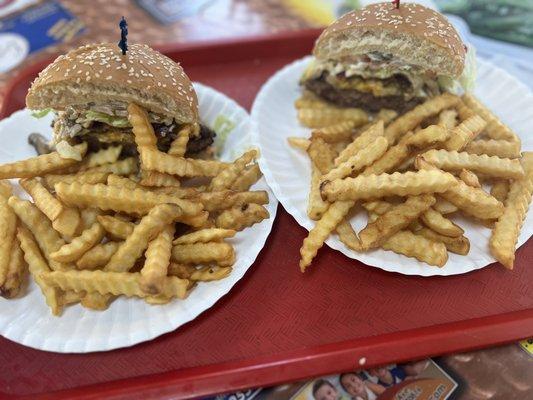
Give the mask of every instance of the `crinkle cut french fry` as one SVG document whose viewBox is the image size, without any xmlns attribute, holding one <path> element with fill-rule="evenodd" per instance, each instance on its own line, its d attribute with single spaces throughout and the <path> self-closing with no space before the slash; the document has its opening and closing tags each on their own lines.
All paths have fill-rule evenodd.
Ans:
<svg viewBox="0 0 533 400">
<path fill-rule="evenodd" d="M 141 173 L 141 179 L 139 184 L 143 186 L 158 187 L 180 187 L 181 185 L 180 181 L 175 177 L 171 175 L 162 173 L 155 171 L 151 171 L 143 170 Z"/>
<path fill-rule="evenodd" d="M 168 154 L 175 156 L 183 157 L 186 153 L 188 141 L 191 134 L 192 126 L 188 125 L 181 128 L 178 133 L 176 137 L 171 144 L 169 149 Z"/>
<path fill-rule="evenodd" d="M 230 208 L 223 211 L 216 217 L 215 224 L 218 228 L 230 229 L 240 231 L 257 223 L 269 218 L 269 212 L 262 206 L 257 204 L 251 203 L 249 204 L 244 204 L 240 206 Z"/>
<path fill-rule="evenodd" d="M 307 210 L 307 214 L 312 220 L 316 220 L 320 219 L 329 206 L 329 202 L 323 200 L 320 193 L 320 180 L 322 175 L 312 161 L 311 181 L 310 190 L 308 200 Z"/>
<path fill-rule="evenodd" d="M 462 169 L 458 176 L 458 177 L 468 185 L 473 187 L 480 188 L 482 187 L 478 177 L 476 174 L 471 171 L 466 169 Z"/>
<path fill-rule="evenodd" d="M 31 232 L 23 226 L 19 226 L 17 232 L 17 236 L 24 254 L 24 259 L 28 265 L 29 270 L 35 281 L 40 288 L 45 298 L 46 303 L 50 308 L 53 315 L 59 315 L 62 310 L 60 299 L 61 295 L 61 290 L 47 284 L 42 277 L 45 274 L 50 273 L 50 270 L 40 251 L 38 246 Z"/>
<path fill-rule="evenodd" d="M 180 236 L 173 241 L 174 245 L 182 244 L 206 243 L 218 241 L 235 236 L 236 232 L 235 230 L 218 228 L 206 228 Z"/>
<path fill-rule="evenodd" d="M 501 158 L 496 156 L 480 155 L 463 152 L 440 150 L 430 150 L 420 155 L 424 160 L 441 169 L 448 171 L 460 171 L 464 168 L 490 177 L 501 178 L 516 179 L 522 177 L 524 173 L 523 169 L 518 159 Z"/>
<path fill-rule="evenodd" d="M 141 275 L 138 273 L 116 272 L 109 272 L 97 270 L 93 271 L 86 270 L 82 271 L 73 270 L 71 271 L 57 271 L 42 275 L 43 280 L 49 284 L 64 290 L 72 290 L 78 292 L 85 292 L 93 294 L 97 293 L 105 298 L 109 295 L 124 295 L 128 297 L 146 297 L 150 295 L 142 290 L 140 282 Z M 188 281 L 173 276 L 164 278 L 161 293 L 166 297 L 186 298 Z"/>
<path fill-rule="evenodd" d="M 196 271 L 196 267 L 190 265 L 171 262 L 168 268 L 168 275 L 171 276 L 177 276 L 178 278 L 185 279 L 190 279 L 192 273 Z"/>
<path fill-rule="evenodd" d="M 461 99 L 455 107 L 457 111 L 459 116 L 459 121 L 463 121 L 477 114 L 477 113 L 473 112 Z"/>
<path fill-rule="evenodd" d="M 127 238 L 133 231 L 135 224 L 131 222 L 121 220 L 113 216 L 104 215 L 100 216 L 97 216 L 97 219 L 107 233 L 114 239 L 123 240 Z"/>
<path fill-rule="evenodd" d="M 175 230 L 173 223 L 162 230 L 148 245 L 145 255 L 146 260 L 143 267 L 140 272 L 141 276 L 140 282 L 142 290 L 153 295 L 160 294 L 167 274 L 167 270 L 170 263 L 171 252 L 172 248 L 172 242 Z"/>
<path fill-rule="evenodd" d="M 438 122 L 439 125 L 447 129 L 452 129 L 457 125 L 457 121 L 458 113 L 456 110 L 452 109 L 447 109 L 442 111 L 439 115 Z"/>
<path fill-rule="evenodd" d="M 77 209 L 66 207 L 57 199 L 35 178 L 29 179 L 21 179 L 20 184 L 30 195 L 38 208 L 52 221 L 53 228 L 64 236 L 71 237 L 77 233 L 81 222 L 80 214 Z"/>
<path fill-rule="evenodd" d="M 79 161 L 72 159 L 63 158 L 56 152 L 51 152 L 53 153 L 46 154 L 15 162 L 0 165 L 0 179 L 13 178 L 30 178 L 44 175 L 50 172 L 63 168 L 77 164 Z M 81 152 L 82 156 L 85 154 L 87 147 L 87 143 L 74 146 Z"/>
<path fill-rule="evenodd" d="M 51 270 L 58 270 L 70 267 L 51 258 L 50 254 L 58 250 L 66 243 L 53 228 L 51 223 L 47 217 L 32 203 L 28 201 L 22 200 L 14 196 L 8 200 L 9 205 L 28 229 L 32 232 L 38 244 L 49 264 Z"/>
<path fill-rule="evenodd" d="M 103 210 L 113 210 L 119 212 L 138 214 L 145 214 L 151 210 L 154 206 L 159 204 L 170 203 L 179 205 L 185 215 L 191 216 L 200 214 L 203 208 L 201 204 L 197 204 L 177 197 L 154 193 L 148 190 L 138 189 L 134 190 L 100 184 L 76 184 L 78 183 L 66 184 L 59 182 L 55 188 L 57 194 L 62 201 L 69 205 L 81 207 L 97 207 Z"/>
<path fill-rule="evenodd" d="M 231 267 L 208 266 L 204 266 L 192 272 L 190 279 L 192 281 L 201 281 L 206 282 L 220 280 L 226 277 L 231 273 L 232 269 Z"/>
<path fill-rule="evenodd" d="M 50 254 L 50 258 L 63 263 L 72 262 L 76 260 L 102 240 L 105 232 L 104 229 L 100 223 L 96 222 L 89 228 L 83 231 L 80 236 L 76 237 L 69 243 L 64 245 L 56 251 Z"/>
<path fill-rule="evenodd" d="M 388 145 L 388 141 L 382 137 L 378 137 L 376 140 L 361 150 L 344 162 L 332 169 L 322 177 L 322 181 L 326 180 L 341 179 L 347 176 L 358 173 L 363 168 L 372 164 L 376 160 L 380 158 L 387 151 Z"/>
<path fill-rule="evenodd" d="M 80 302 L 86 294 L 85 292 L 78 292 L 80 293 L 71 290 L 67 290 L 62 292 L 60 297 L 59 300 L 61 305 L 64 306 L 66 305 Z"/>
<path fill-rule="evenodd" d="M 88 229 L 90 227 L 97 221 L 98 216 L 103 214 L 103 213 L 100 209 L 96 208 L 89 207 L 89 208 L 82 209 L 80 213 L 82 222 L 82 230 Z"/>
<path fill-rule="evenodd" d="M 178 206 L 171 204 L 161 204 L 153 208 L 134 228 L 132 232 L 121 245 L 117 251 L 103 269 L 107 271 L 120 272 L 129 271 L 134 265 L 136 260 L 141 256 L 147 247 L 149 242 L 155 238 L 167 225 L 177 220 L 182 215 L 182 210 Z"/>
<path fill-rule="evenodd" d="M 21 179 L 19 183 L 33 199 L 36 206 L 52 221 L 58 217 L 65 208 L 63 204 L 58 200 L 35 178 L 29 179 Z"/>
<path fill-rule="evenodd" d="M 198 264 L 215 263 L 220 266 L 229 266 L 233 264 L 235 260 L 235 252 L 233 248 L 230 244 L 224 242 L 220 243 L 216 242 L 217 243 L 201 243 L 178 245 L 173 246 L 171 258 L 174 262 L 182 264 Z"/>
<path fill-rule="evenodd" d="M 107 179 L 107 184 L 110 186 L 114 186 L 123 187 L 129 189 L 144 189 L 143 187 L 134 181 L 128 178 L 121 176 L 113 174 L 110 174 Z"/>
<path fill-rule="evenodd" d="M 10 199 L 8 198 L 12 196 L 12 187 L 11 183 L 7 180 L 0 180 L 0 197 L 3 197 L 5 200 Z"/>
<path fill-rule="evenodd" d="M 3 283 L 0 283 L 0 295 L 6 298 L 13 298 L 19 294 L 26 270 L 27 270 L 27 265 L 24 260 L 23 253 L 17 238 L 15 236 L 11 249 L 6 277 Z"/>
<path fill-rule="evenodd" d="M 460 101 L 459 97 L 447 93 L 441 95 L 430 99 L 399 117 L 387 126 L 385 132 L 385 136 L 390 144 L 394 144 L 401 135 L 416 128 L 425 119 L 439 114 L 442 110 L 453 107 Z"/>
<path fill-rule="evenodd" d="M 358 126 L 365 124 L 368 120 L 368 116 L 366 112 L 360 109 L 354 108 L 339 108 L 327 107 L 329 108 L 311 109 L 303 108 L 298 110 L 297 114 L 300 123 L 305 126 L 311 128 L 321 128 L 332 125 L 341 121 L 353 121 Z"/>
<path fill-rule="evenodd" d="M 450 237 L 458 237 L 464 234 L 464 230 L 450 220 L 446 218 L 440 213 L 434 209 L 430 208 L 425 212 L 421 215 L 421 219 L 424 224 L 435 231 L 442 235 Z"/>
<path fill-rule="evenodd" d="M 497 140 L 490 139 L 486 140 L 484 139 L 480 139 L 471 142 L 466 146 L 465 151 L 469 153 L 476 154 L 485 154 L 491 156 L 497 156 L 503 158 L 516 158 L 520 157 L 520 153 L 521 147 L 520 142 L 515 141 Z"/>
<path fill-rule="evenodd" d="M 442 193 L 442 197 L 455 205 L 460 209 L 473 217 L 481 219 L 487 219 L 498 218 L 503 212 L 504 207 L 502 203 L 479 188 L 472 187 L 459 180 L 458 181 L 459 183 L 444 193 Z"/>
<path fill-rule="evenodd" d="M 387 125 L 392 122 L 392 121 L 398 117 L 398 112 L 394 110 L 390 109 L 381 109 L 374 117 L 376 121 L 381 121 L 386 125 Z"/>
<path fill-rule="evenodd" d="M 346 161 L 361 150 L 365 148 L 376 140 L 378 137 L 383 136 L 384 132 L 384 126 L 383 121 L 379 121 L 371 125 L 356 138 L 343 150 L 339 154 L 334 160 L 334 165 L 337 166 Z"/>
<path fill-rule="evenodd" d="M 345 200 L 370 199 L 384 197 L 394 195 L 405 196 L 409 195 L 413 196 L 425 193 L 441 193 L 447 190 L 455 184 L 456 180 L 451 174 L 441 171 L 424 171 L 400 173 L 361 176 L 339 180 L 324 182 L 321 189 L 322 195 L 330 201 Z"/>
<path fill-rule="evenodd" d="M 261 178 L 262 174 L 260 168 L 258 164 L 252 164 L 245 169 L 243 173 L 239 176 L 231 186 L 231 190 L 236 191 L 248 191 L 252 185 L 253 185 Z"/>
<path fill-rule="evenodd" d="M 111 146 L 106 149 L 102 149 L 96 152 L 92 153 L 85 157 L 83 161 L 80 166 L 80 171 L 81 171 L 96 167 L 101 165 L 113 163 L 117 162 L 120 154 L 122 150 L 122 144 L 117 146 Z"/>
<path fill-rule="evenodd" d="M 510 181 L 509 180 L 499 179 L 494 182 L 491 188 L 490 194 L 498 200 L 502 202 L 503 204 L 506 201 L 509 190 L 510 185 Z"/>
<path fill-rule="evenodd" d="M 65 207 L 61 213 L 52 223 L 53 228 L 59 232 L 62 236 L 69 238 L 73 237 L 83 229 L 82 222 L 78 209 L 69 207 Z"/>
<path fill-rule="evenodd" d="M 189 158 L 177 157 L 152 149 L 145 148 L 141 153 L 141 162 L 143 169 L 150 170 L 154 170 L 163 173 L 185 177 L 190 177 L 205 176 L 212 177 L 218 175 L 228 164 L 219 161 L 195 159 Z"/>
<path fill-rule="evenodd" d="M 423 148 L 437 144 L 446 141 L 450 135 L 446 129 L 438 125 L 431 125 L 426 128 L 420 130 L 406 139 L 406 145 L 413 146 L 419 148 Z"/>
<path fill-rule="evenodd" d="M 515 254 L 515 247 L 530 203 L 533 190 L 533 152 L 523 152 L 523 164 L 525 171 L 525 176 L 511 183 L 508 195 L 505 204 L 505 210 L 496 223 L 491 236 L 489 244 L 491 254 L 504 266 L 509 269 L 513 269 Z"/>
<path fill-rule="evenodd" d="M 234 182 L 242 172 L 248 164 L 257 158 L 258 154 L 257 150 L 250 150 L 245 153 L 240 157 L 221 171 L 221 172 L 214 177 L 213 178 L 209 186 L 209 191 L 220 191 L 225 189 L 229 189 Z"/>
<path fill-rule="evenodd" d="M 235 192 L 227 190 L 216 192 L 203 192 L 185 196 L 185 199 L 203 204 L 204 209 L 210 212 L 226 209 L 230 207 L 235 207 L 250 203 L 262 205 L 268 203 L 268 193 L 264 191 Z"/>
<path fill-rule="evenodd" d="M 435 202 L 434 196 L 427 194 L 418 196 L 411 196 L 403 203 L 393 207 L 375 220 L 367 225 L 359 234 L 359 238 L 361 242 L 363 249 L 368 250 L 368 249 L 380 247 L 386 240 L 396 233 L 407 227 L 411 222 L 417 219 L 420 215 L 431 207 Z"/>
<path fill-rule="evenodd" d="M 503 204 L 480 188 L 476 188 L 469 186 L 462 181 L 452 176 L 455 183 L 448 190 L 441 194 L 442 197 L 455 205 L 461 210 L 474 217 L 482 219 L 497 218 L 503 213 Z M 437 172 L 441 170 L 436 167 L 428 163 L 421 157 L 417 157 L 415 164 L 419 169 Z"/>
<path fill-rule="evenodd" d="M 330 205 L 330 206 L 305 239 L 300 250 L 301 258 L 299 263 L 301 271 L 304 272 L 311 263 L 318 251 L 323 245 L 325 241 L 331 233 L 344 218 L 355 204 L 355 201 L 336 201 Z"/>
<path fill-rule="evenodd" d="M 456 254 L 465 255 L 469 253 L 470 248 L 470 244 L 469 239 L 462 235 L 455 237 L 451 237 L 437 233 L 431 229 L 424 227 L 420 229 L 415 231 L 414 233 L 424 237 L 435 242 L 439 242 L 445 245 L 447 250 Z"/>
<path fill-rule="evenodd" d="M 138 167 L 136 158 L 132 157 L 129 157 L 122 160 L 113 163 L 105 164 L 83 171 L 79 174 L 83 174 L 85 173 L 89 174 L 100 173 L 110 173 L 118 175 L 129 175 L 134 174 L 138 172 Z"/>
<path fill-rule="evenodd" d="M 377 215 L 381 215 L 385 213 L 390 210 L 393 206 L 393 204 L 386 201 L 380 200 L 372 200 L 374 201 L 369 201 L 362 204 L 365 209 L 369 212 L 373 213 Z"/>
<path fill-rule="evenodd" d="M 86 294 L 82 298 L 80 302 L 83 307 L 88 309 L 100 311 L 106 310 L 109 306 L 109 302 L 111 301 L 112 297 L 111 295 L 101 295 L 98 293 L 86 293 L 84 291 L 82 292 Z"/>
<path fill-rule="evenodd" d="M 445 265 L 448 259 L 447 249 L 443 243 L 430 240 L 422 236 L 416 235 L 409 231 L 405 230 L 397 233 L 388 239 L 382 246 L 383 249 L 387 250 L 410 257 L 415 258 L 420 261 L 434 266 L 441 267 Z"/>
<path fill-rule="evenodd" d="M 490 139 L 516 141 L 520 142 L 519 137 L 508 127 L 501 122 L 493 113 L 471 94 L 465 94 L 462 98 L 465 104 L 477 114 L 479 114 L 487 123 L 485 133 Z"/>
<path fill-rule="evenodd" d="M 350 249 L 358 252 L 362 250 L 362 245 L 356 233 L 350 223 L 346 219 L 337 224 L 336 231 L 338 235 L 339 239 L 344 244 Z"/>
<path fill-rule="evenodd" d="M 330 143 L 350 139 L 354 133 L 354 129 L 357 125 L 355 121 L 351 120 L 352 121 L 344 121 L 340 122 L 324 127 L 317 129 L 312 132 L 312 137 L 317 137 L 321 138 L 325 141 Z"/>
<path fill-rule="evenodd" d="M 383 156 L 376 161 L 371 165 L 366 168 L 361 174 L 362 176 L 377 175 L 385 173 L 390 171 L 394 169 L 410 156 L 410 151 L 409 147 L 405 142 L 401 142 L 396 145 L 391 147 L 385 152 Z"/>
<path fill-rule="evenodd" d="M 10 262 L 11 250 L 14 244 L 17 222 L 17 218 L 15 214 L 4 197 L 0 196 L 0 274 L 0 285 L 4 284 L 7 277 Z"/>
<path fill-rule="evenodd" d="M 475 115 L 462 122 L 451 130 L 450 138 L 445 143 L 443 147 L 449 151 L 461 151 L 477 136 L 482 132 L 486 125 L 486 122 L 479 116 Z"/>
<path fill-rule="evenodd" d="M 121 243 L 119 242 L 111 242 L 113 241 L 101 244 L 98 244 L 84 254 L 76 261 L 76 265 L 78 269 L 90 269 L 88 270 L 98 269 L 102 267 L 108 263 L 112 256 L 118 249 Z"/>
<path fill-rule="evenodd" d="M 64 175 L 54 174 L 48 174 L 43 177 L 43 182 L 47 188 L 53 190 L 55 185 L 60 182 L 69 183 L 73 182 L 94 184 L 95 183 L 105 183 L 109 174 L 108 172 L 84 172 L 86 171 L 75 174 Z"/>
<path fill-rule="evenodd" d="M 157 144 L 157 139 L 151 123 L 150 123 L 148 114 L 146 110 L 137 104 L 131 103 L 127 107 L 128 113 L 128 119 L 131 125 L 137 147 L 146 147 L 155 149 Z"/>
<path fill-rule="evenodd" d="M 433 207 L 434 209 L 443 215 L 451 214 L 458 211 L 458 208 L 453 204 L 439 196 L 436 196 L 436 202 Z"/>
<path fill-rule="evenodd" d="M 309 147 L 311 143 L 309 139 L 301 137 L 288 137 L 287 140 L 290 146 L 296 149 L 300 149 L 306 151 Z"/>
<path fill-rule="evenodd" d="M 331 146 L 324 141 L 322 138 L 311 139 L 311 144 L 308 149 L 308 154 L 311 160 L 322 174 L 327 173 L 334 166 L 335 153 Z"/>
</svg>

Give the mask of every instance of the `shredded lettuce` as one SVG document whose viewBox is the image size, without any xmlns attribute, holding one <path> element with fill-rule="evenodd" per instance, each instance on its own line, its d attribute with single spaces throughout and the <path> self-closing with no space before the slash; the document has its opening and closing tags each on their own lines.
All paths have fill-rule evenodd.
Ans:
<svg viewBox="0 0 533 400">
<path fill-rule="evenodd" d="M 103 113 L 90 110 L 86 113 L 85 117 L 89 120 L 95 121 L 102 122 L 117 128 L 125 128 L 131 126 L 127 118 L 123 117 L 113 116 Z"/>
<path fill-rule="evenodd" d="M 37 118 L 39 119 L 44 117 L 49 114 L 52 110 L 51 108 L 47 108 L 42 110 L 37 110 L 31 113 L 32 117 Z"/>
<path fill-rule="evenodd" d="M 447 76 L 439 76 L 438 79 L 439 86 L 445 91 L 456 94 L 460 94 L 461 89 L 466 92 L 472 92 L 474 89 L 477 72 L 476 51 L 474 47 L 470 45 L 466 54 L 465 66 L 461 76 L 457 80 Z"/>
<path fill-rule="evenodd" d="M 463 88 L 467 92 L 471 92 L 474 90 L 477 73 L 476 50 L 474 46 L 468 45 L 468 50 L 466 54 L 465 65 L 462 75 L 459 79 L 459 81 Z"/>
</svg>

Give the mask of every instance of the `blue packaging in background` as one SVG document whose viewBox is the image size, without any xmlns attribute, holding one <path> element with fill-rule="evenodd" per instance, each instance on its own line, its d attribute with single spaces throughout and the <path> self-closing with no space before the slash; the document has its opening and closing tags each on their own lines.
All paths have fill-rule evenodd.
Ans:
<svg viewBox="0 0 533 400">
<path fill-rule="evenodd" d="M 0 20 L 0 72 L 6 72 L 19 64 L 29 55 L 45 48 L 59 43 L 66 42 L 85 31 L 83 23 L 60 4 L 56 2 L 48 2 L 29 7 L 13 15 L 8 15 Z"/>
</svg>

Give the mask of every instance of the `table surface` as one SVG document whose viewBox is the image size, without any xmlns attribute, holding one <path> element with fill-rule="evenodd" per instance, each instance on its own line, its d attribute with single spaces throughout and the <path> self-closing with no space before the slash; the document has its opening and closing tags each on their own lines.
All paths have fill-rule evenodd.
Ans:
<svg viewBox="0 0 533 400">
<path fill-rule="evenodd" d="M 31 56 L 18 68 L 6 74 L 0 74 L 0 106 L 7 83 L 25 66 L 85 43 L 117 40 L 118 30 L 116 26 L 121 15 L 127 16 L 130 26 L 128 39 L 132 42 L 142 42 L 157 45 L 169 43 L 191 43 L 214 39 L 238 37 L 300 29 L 313 26 L 313 22 L 300 17 L 283 5 L 283 0 L 227 0 L 217 1 L 200 13 L 168 26 L 160 25 L 133 2 L 128 0 L 93 0 L 89 9 L 83 1 L 65 0 L 60 2 L 88 26 L 87 33 L 76 37 L 73 41 L 56 46 Z M 295 223 L 283 212 L 267 244 L 277 240 L 286 243 L 294 242 L 291 247 L 298 248 L 303 234 L 302 228 L 292 228 L 293 236 L 287 235 L 282 228 Z M 372 270 L 368 271 L 356 267 L 363 277 L 359 286 L 368 281 L 369 287 L 358 286 L 360 289 L 375 293 L 375 297 L 368 300 L 379 301 L 380 294 L 369 286 L 376 275 L 397 280 L 417 280 Z M 166 335 L 153 344 L 140 345 L 138 350 L 142 352 L 144 345 L 152 347 L 155 362 L 152 366 L 153 372 L 168 370 L 167 360 L 155 356 L 171 339 Z M 38 362 L 38 352 L 16 346 L 11 350 L 22 353 L 36 374 L 46 373 L 47 365 Z M 278 302 L 288 290 L 302 291 L 301 282 L 289 288 L 285 283 L 292 282 L 292 269 L 276 287 L 263 288 L 270 293 L 277 293 Z M 455 313 L 453 305 L 453 293 L 443 293 L 438 282 L 428 285 L 421 281 L 414 284 L 422 291 L 437 291 L 444 297 L 449 298 L 451 306 L 442 312 L 451 316 Z M 521 309 L 532 300 L 526 283 L 522 286 L 517 282 L 517 286 L 522 288 L 511 309 L 494 310 L 494 313 Z M 279 334 L 279 332 L 262 332 L 253 330 L 249 347 L 241 350 L 248 355 L 253 355 L 261 341 L 268 341 L 269 334 Z M 484 297 L 485 282 L 474 273 L 468 287 L 474 306 L 476 297 Z M 261 295 L 248 293 L 246 286 L 260 275 L 254 273 L 243 280 L 235 289 L 235 296 L 242 299 Z M 134 352 L 120 361 L 130 368 L 138 368 L 137 374 L 146 373 L 144 359 L 139 363 Z M 78 356 L 72 356 L 70 362 L 53 369 L 54 373 L 65 374 L 80 366 Z M 233 304 L 232 299 L 225 299 L 214 308 L 214 312 L 200 318 L 198 324 L 202 325 L 205 319 L 220 319 L 224 315 L 215 313 L 217 309 Z M 335 299 L 304 299 L 300 300 L 314 306 L 308 309 L 311 314 L 315 306 L 327 309 Z M 353 266 L 343 265 L 336 269 L 329 283 L 352 271 Z M 414 327 L 421 322 L 440 323 L 438 315 L 431 313 L 420 317 L 419 321 L 411 321 Z M 240 100 L 241 104 L 250 105 L 252 98 L 240 98 L 236 87 L 225 87 L 227 93 Z M 321 256 L 322 262 L 334 264 L 333 251 L 327 249 Z M 296 252 L 290 252 L 283 264 L 296 264 Z M 100 366 L 88 360 L 83 367 L 99 372 Z M 288 332 L 282 332 L 291 341 L 298 345 L 299 336 Z M 317 337 L 327 337 L 331 333 L 326 329 L 317 332 Z M 361 320 L 361 327 L 371 333 L 373 328 Z M 301 318 L 288 312 L 279 318 Z M 213 77 L 206 82 L 217 86 L 217 78 Z M 306 279 L 320 279 L 316 272 Z M 239 313 L 234 310 L 232 317 L 239 321 Z M 347 310 L 331 310 L 345 316 Z M 502 297 L 508 295 L 503 292 L 496 295 Z M 404 294 L 405 300 L 409 300 L 410 294 Z M 9 354 L 4 354 L 4 360 L 9 360 Z M 182 350 L 174 349 L 174 356 Z M 189 359 L 189 366 L 194 365 L 194 361 Z M 222 337 L 220 344 L 228 342 Z M 198 75 L 203 75 L 202 71 L 197 70 Z M 112 351 L 108 356 L 114 359 Z M 24 368 L 20 363 L 16 368 Z M 261 318 L 258 310 L 256 316 Z M 395 305 L 391 303 L 391 311 Z"/>
</svg>

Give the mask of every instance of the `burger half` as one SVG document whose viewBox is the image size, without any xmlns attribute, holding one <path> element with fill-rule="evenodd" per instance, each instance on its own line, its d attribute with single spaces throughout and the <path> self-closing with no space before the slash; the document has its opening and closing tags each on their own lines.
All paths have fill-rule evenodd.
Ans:
<svg viewBox="0 0 533 400">
<path fill-rule="evenodd" d="M 188 155 L 200 152 L 212 144 L 214 132 L 199 123 L 197 98 L 193 86 L 180 65 L 145 45 L 132 44 L 125 56 L 115 44 L 94 44 L 81 47 L 59 57 L 41 72 L 30 88 L 26 98 L 27 108 L 34 110 L 52 110 L 56 115 L 53 124 L 53 142 L 58 152 L 67 151 L 73 145 L 83 142 L 88 142 L 88 151 L 95 151 L 113 145 L 122 145 L 122 156 L 137 154 L 134 138 L 127 116 L 127 106 L 131 101 L 147 109 L 158 140 L 158 146 L 161 151 L 167 151 L 180 129 L 189 124 L 195 135 L 190 138 L 187 148 Z"/>
<path fill-rule="evenodd" d="M 466 49 L 457 32 L 444 16 L 426 7 L 412 3 L 402 3 L 398 9 L 391 2 L 370 5 L 362 9 L 348 13 L 326 28 L 317 40 L 313 52 L 315 59 L 302 77 L 301 84 L 316 96 L 341 107 L 357 107 L 373 112 L 384 108 L 404 112 L 429 98 L 447 91 L 457 91 L 459 85 L 466 89 L 471 85 L 475 72 L 474 53 L 470 51 L 467 58 Z"/>
</svg>

